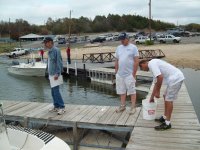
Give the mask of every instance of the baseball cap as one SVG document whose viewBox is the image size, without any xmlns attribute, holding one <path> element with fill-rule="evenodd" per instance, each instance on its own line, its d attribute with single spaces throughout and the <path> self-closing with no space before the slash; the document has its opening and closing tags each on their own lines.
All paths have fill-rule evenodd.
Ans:
<svg viewBox="0 0 200 150">
<path fill-rule="evenodd" d="M 129 37 L 127 33 L 123 32 L 124 33 L 120 33 L 119 36 L 119 40 L 129 39 Z"/>
<path fill-rule="evenodd" d="M 51 41 L 53 42 L 53 39 L 50 37 L 45 37 L 43 41 L 43 43 L 45 43 Z"/>
</svg>

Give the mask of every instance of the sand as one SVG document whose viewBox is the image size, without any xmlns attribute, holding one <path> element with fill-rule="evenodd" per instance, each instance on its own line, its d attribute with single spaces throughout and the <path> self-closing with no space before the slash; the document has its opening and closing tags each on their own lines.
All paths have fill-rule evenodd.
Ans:
<svg viewBox="0 0 200 150">
<path fill-rule="evenodd" d="M 157 44 L 150 46 L 141 45 L 137 45 L 139 50 L 152 49 L 160 49 L 165 53 L 166 57 L 164 58 L 163 59 L 174 65 L 178 67 L 187 68 L 192 68 L 196 70 L 200 70 L 200 43 L 184 44 L 180 43 L 182 44 Z M 116 46 L 101 46 L 101 45 L 98 47 L 92 47 L 72 48 L 71 51 L 71 59 L 77 59 L 82 60 L 83 54 L 92 53 L 112 52 L 115 52 L 116 48 Z M 61 48 L 61 53 L 64 61 L 65 60 L 66 62 L 66 50 L 63 48 Z M 22 56 L 22 58 L 30 58 L 30 54 L 29 56 Z M 45 52 L 45 56 L 43 57 L 47 58 L 47 52 Z"/>
<path fill-rule="evenodd" d="M 138 48 L 139 50 L 150 49 L 160 49 L 164 52 L 166 56 L 164 59 L 169 62 L 178 67 L 191 68 L 198 70 L 200 70 L 200 44 L 158 44 L 150 46 L 139 45 Z M 83 54 L 90 53 L 110 52 L 115 52 L 116 46 L 98 46 L 100 47 L 82 48 L 72 49 L 71 52 L 71 58 L 74 59 L 82 59 Z M 63 59 L 66 59 L 66 53 L 64 49 L 63 48 L 62 53 Z"/>
</svg>

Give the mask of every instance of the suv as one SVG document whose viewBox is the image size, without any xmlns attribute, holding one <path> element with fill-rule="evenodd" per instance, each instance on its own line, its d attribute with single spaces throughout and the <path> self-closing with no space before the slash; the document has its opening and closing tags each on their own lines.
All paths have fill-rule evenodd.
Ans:
<svg viewBox="0 0 200 150">
<path fill-rule="evenodd" d="M 102 42 L 106 41 L 106 38 L 104 37 L 98 37 L 90 41 L 92 43 L 98 42 L 102 43 Z"/>
</svg>

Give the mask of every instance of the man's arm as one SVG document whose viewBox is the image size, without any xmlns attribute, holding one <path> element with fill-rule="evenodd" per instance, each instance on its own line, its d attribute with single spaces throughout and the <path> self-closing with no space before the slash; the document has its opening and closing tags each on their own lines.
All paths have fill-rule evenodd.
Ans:
<svg viewBox="0 0 200 150">
<path fill-rule="evenodd" d="M 118 71 L 118 59 L 116 59 L 115 62 L 115 75 Z"/>
<path fill-rule="evenodd" d="M 157 82 L 155 83 L 154 87 L 150 100 L 150 102 L 153 102 L 154 101 L 154 97 L 159 98 L 160 98 L 160 90 L 162 85 L 163 79 L 163 75 L 160 75 L 155 78 L 157 78 Z"/>
<path fill-rule="evenodd" d="M 137 56 L 135 57 L 134 58 L 134 65 L 133 76 L 136 80 L 136 73 L 138 68 L 139 62 L 139 57 Z"/>
</svg>

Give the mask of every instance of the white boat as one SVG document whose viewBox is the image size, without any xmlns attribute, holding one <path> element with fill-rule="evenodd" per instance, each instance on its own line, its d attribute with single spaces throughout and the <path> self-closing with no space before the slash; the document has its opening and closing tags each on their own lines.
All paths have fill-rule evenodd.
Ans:
<svg viewBox="0 0 200 150">
<path fill-rule="evenodd" d="M 27 63 L 29 64 L 23 63 L 19 63 L 19 65 L 14 65 L 8 68 L 8 72 L 12 74 L 27 76 L 45 76 L 45 72 L 46 70 L 47 64 L 42 62 L 34 62 L 30 63 Z"/>
<path fill-rule="evenodd" d="M 8 126 L 6 130 L 2 123 L 1 125 L 0 123 L 0 149 L 3 150 L 70 150 L 70 147 L 62 140 L 55 136 L 44 132 L 20 127 L 12 126 Z"/>
<path fill-rule="evenodd" d="M 70 148 L 67 143 L 64 142 L 64 141 L 57 137 L 51 134 L 38 130 L 34 130 L 17 126 L 6 126 L 2 106 L 0 103 L 0 150 L 70 150 Z"/>
</svg>

